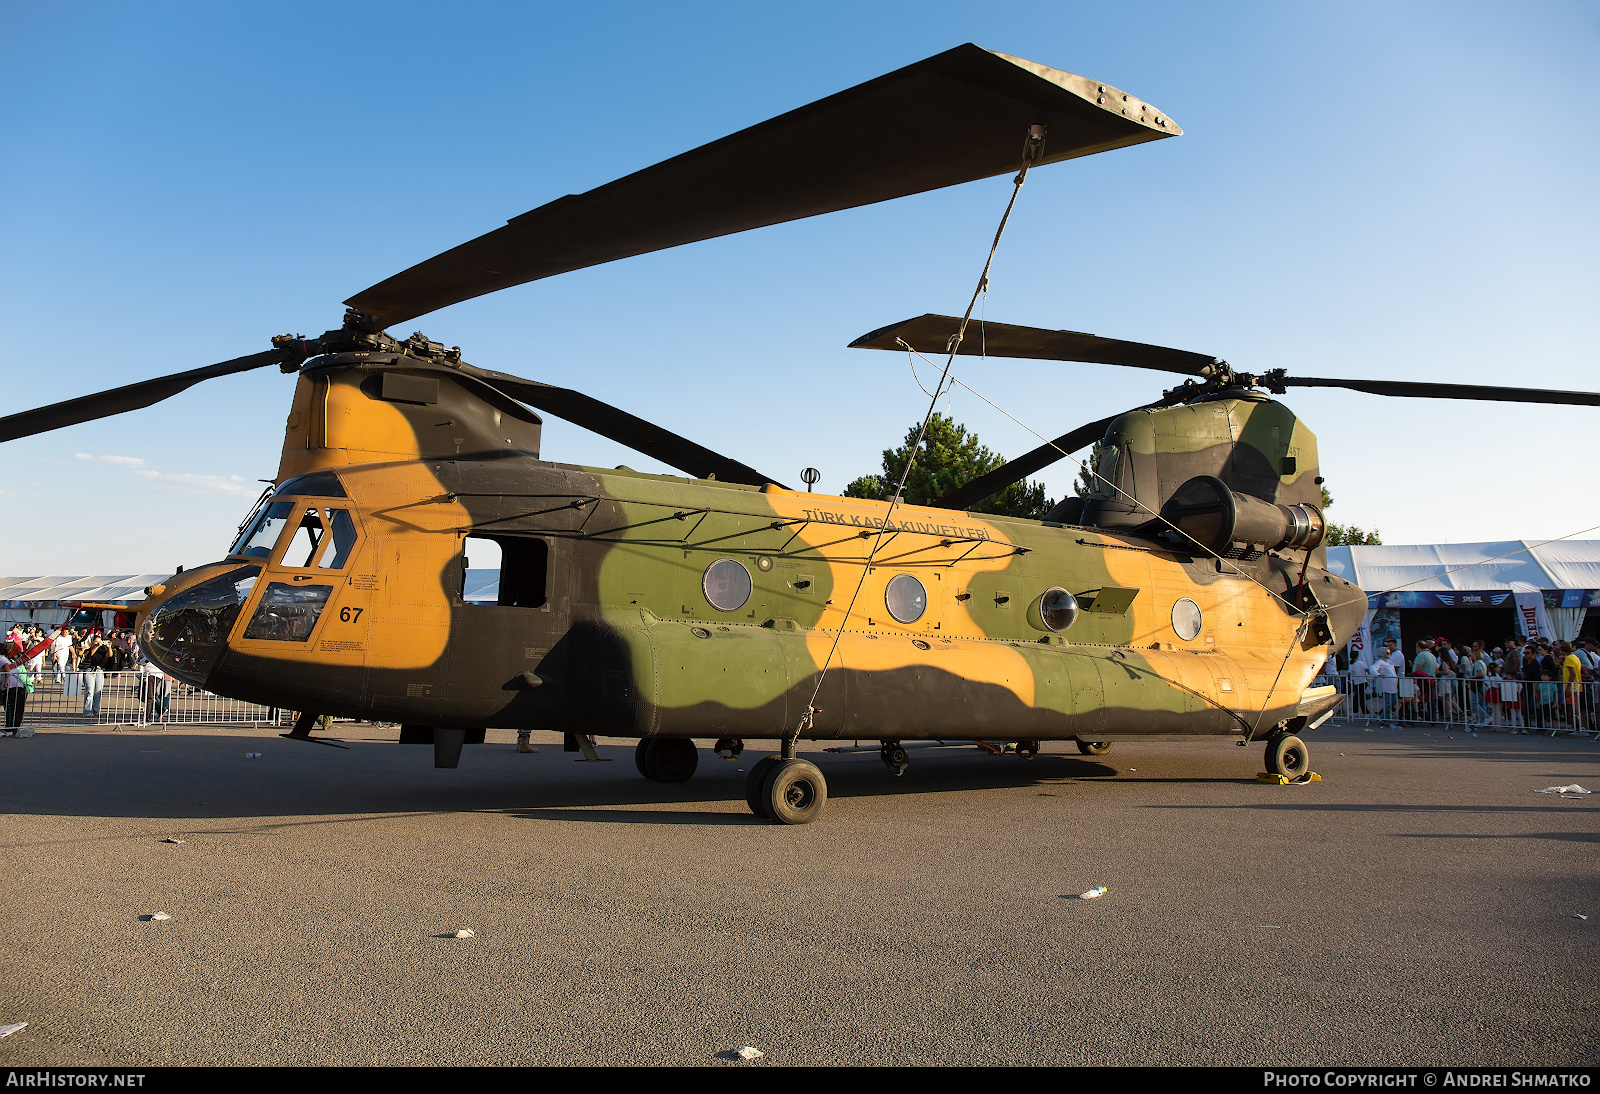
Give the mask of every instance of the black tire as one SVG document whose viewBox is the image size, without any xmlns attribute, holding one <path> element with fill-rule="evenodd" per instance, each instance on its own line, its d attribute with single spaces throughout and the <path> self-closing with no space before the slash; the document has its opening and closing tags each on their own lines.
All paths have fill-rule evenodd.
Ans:
<svg viewBox="0 0 1600 1094">
<path fill-rule="evenodd" d="M 1304 743 L 1296 736 L 1286 734 L 1271 738 L 1266 746 L 1265 759 L 1268 773 L 1283 775 L 1293 778 L 1298 778 L 1310 770 L 1308 750 Z"/>
<path fill-rule="evenodd" d="M 753 814 L 761 819 L 771 819 L 764 802 L 764 794 L 766 781 L 772 770 L 782 760 L 781 756 L 768 756 L 757 762 L 750 770 L 747 776 L 747 803 Z"/>
<path fill-rule="evenodd" d="M 826 782 L 820 770 L 811 762 L 797 758 L 778 761 L 765 781 L 763 801 L 769 819 L 778 823 L 794 825 L 811 823 L 821 815 L 827 796 Z"/>
<path fill-rule="evenodd" d="M 642 774 L 650 780 L 662 783 L 680 783 L 688 780 L 697 768 L 698 753 L 693 741 L 685 738 L 651 738 L 643 741 L 636 751 L 636 760 Z"/>
<path fill-rule="evenodd" d="M 1099 756 L 1108 753 L 1112 748 L 1114 742 L 1088 742 L 1080 739 L 1076 741 L 1079 752 L 1085 755 Z"/>
</svg>

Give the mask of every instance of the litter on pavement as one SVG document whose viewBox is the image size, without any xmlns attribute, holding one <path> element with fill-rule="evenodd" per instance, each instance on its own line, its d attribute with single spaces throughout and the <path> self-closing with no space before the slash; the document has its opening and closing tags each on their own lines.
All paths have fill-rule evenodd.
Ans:
<svg viewBox="0 0 1600 1094">
<path fill-rule="evenodd" d="M 173 918 L 170 914 L 159 911 L 148 916 L 148 920 L 158 922 L 163 921 L 167 921 Z"/>
<path fill-rule="evenodd" d="M 0 1038 L 6 1037 L 19 1031 L 27 1026 L 28 1022 L 19 1022 L 0 1026 Z"/>
<path fill-rule="evenodd" d="M 173 837 L 167 837 L 160 840 L 160 842 L 171 844 L 182 844 L 186 843 L 186 840 Z"/>
<path fill-rule="evenodd" d="M 1107 890 L 1106 886 L 1098 886 L 1080 894 L 1078 899 L 1087 900 L 1098 899 L 1106 894 Z"/>
<path fill-rule="evenodd" d="M 748 1061 L 765 1056 L 762 1051 L 751 1046 L 744 1046 L 737 1050 L 736 1055 L 742 1059 Z"/>
<path fill-rule="evenodd" d="M 1588 795 L 1593 792 L 1576 784 L 1548 787 L 1535 792 L 1545 794 L 1555 794 L 1565 796 L 1571 795 L 1575 796 Z"/>
<path fill-rule="evenodd" d="M 454 934 L 454 937 L 461 939 L 471 938 L 475 937 L 475 931 L 469 928 L 458 929 Z"/>
<path fill-rule="evenodd" d="M 258 759 L 263 757 L 263 754 L 259 752 L 247 752 L 244 758 L 251 759 Z"/>
</svg>

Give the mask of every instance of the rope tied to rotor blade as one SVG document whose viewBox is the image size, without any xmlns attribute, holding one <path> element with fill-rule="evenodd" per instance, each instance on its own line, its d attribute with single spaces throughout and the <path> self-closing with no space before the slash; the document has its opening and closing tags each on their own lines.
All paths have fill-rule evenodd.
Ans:
<svg viewBox="0 0 1600 1094">
<path fill-rule="evenodd" d="M 1024 141 L 1021 166 L 1013 181 L 1013 189 L 1000 219 L 978 281 L 957 329 L 947 344 L 947 360 L 915 440 L 908 453 L 906 463 L 893 493 L 883 523 L 876 531 L 853 593 L 836 630 L 805 710 L 788 741 L 791 749 L 802 733 L 813 729 L 818 709 L 816 704 L 840 642 L 886 532 L 891 531 L 893 514 L 900 504 L 906 483 L 915 464 L 917 454 L 925 439 L 940 396 L 945 391 L 955 359 L 977 302 L 987 289 L 989 274 L 997 251 L 1029 169 L 1042 153 L 1047 125 L 1037 123 L 1030 125 Z"/>
</svg>

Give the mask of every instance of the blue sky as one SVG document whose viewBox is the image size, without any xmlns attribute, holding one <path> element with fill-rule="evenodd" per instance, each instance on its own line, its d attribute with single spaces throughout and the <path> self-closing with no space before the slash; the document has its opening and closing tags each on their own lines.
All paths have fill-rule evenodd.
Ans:
<svg viewBox="0 0 1600 1094">
<path fill-rule="evenodd" d="M 267 348 L 270 335 L 336 327 L 345 296 L 519 214 L 968 40 L 1117 85 L 1169 112 L 1186 136 L 1044 169 L 1029 178 L 993 272 L 987 317 L 1213 352 L 1250 371 L 1600 389 L 1595 341 L 1600 3 L 1086 4 L 279 4 L 0 5 L 0 313 L 7 409 L 24 408 Z M 831 492 L 868 470 L 926 407 L 902 357 L 844 349 L 857 334 L 905 317 L 964 306 L 1010 186 L 998 179 L 606 265 L 454 306 L 411 323 L 479 365 L 583 389 L 793 482 L 811 464 Z M 274 474 L 292 382 L 271 370 L 214 382 L 146 411 L 5 445 L 0 573 L 158 572 L 219 557 L 261 480 Z M 1388 542 L 1555 537 L 1600 523 L 1593 469 L 1600 410 L 1417 401 L 1302 389 L 1284 398 L 1318 434 L 1336 519 L 1380 526 Z M 961 363 L 963 379 L 1047 436 L 1155 397 L 1165 378 L 1133 369 L 995 361 Z M 544 454 L 555 460 L 665 470 L 619 446 L 551 419 Z M 1015 455 L 1038 443 L 1029 431 L 961 392 L 950 408 L 993 448 Z M 1077 469 L 1063 462 L 1042 477 L 1059 497 Z"/>
</svg>

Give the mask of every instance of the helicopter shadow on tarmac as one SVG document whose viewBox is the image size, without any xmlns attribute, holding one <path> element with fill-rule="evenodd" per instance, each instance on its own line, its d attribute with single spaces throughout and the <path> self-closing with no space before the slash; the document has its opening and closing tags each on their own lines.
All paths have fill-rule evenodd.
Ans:
<svg viewBox="0 0 1600 1094">
<path fill-rule="evenodd" d="M 897 778 L 881 768 L 875 758 L 860 756 L 842 760 L 820 757 L 830 799 L 879 798 L 918 794 L 938 794 L 1045 786 L 1071 779 L 1107 779 L 1121 773 L 1099 761 L 1043 754 L 1032 760 L 983 756 L 941 757 L 933 763 L 920 759 L 905 776 Z M 589 786 L 585 792 L 560 794 L 561 799 L 505 811 L 514 816 L 538 820 L 576 820 L 615 823 L 719 824 L 767 824 L 748 812 L 703 811 L 689 812 L 678 809 L 611 808 L 646 799 L 653 803 L 725 802 L 742 798 L 744 779 L 737 768 L 732 783 L 721 773 L 676 786 L 663 786 L 635 779 Z"/>
<path fill-rule="evenodd" d="M 498 747 L 470 753 L 460 769 L 442 770 L 421 766 L 419 750 L 375 741 L 355 742 L 352 750 L 312 749 L 262 742 L 263 759 L 240 758 L 238 740 L 198 738 L 130 739 L 127 748 L 108 753 L 104 741 L 70 736 L 35 739 L 55 747 L 12 771 L 3 789 L 10 814 L 122 818 L 205 823 L 248 818 L 287 818 L 285 825 L 340 823 L 407 815 L 491 812 L 543 820 L 585 820 L 615 823 L 726 824 L 765 823 L 745 810 L 745 771 L 765 752 L 752 748 L 739 763 L 724 763 L 704 754 L 696 776 L 679 785 L 651 782 L 632 769 L 631 748 L 601 745 L 599 753 L 614 762 L 595 764 L 568 762 L 561 752 L 525 758 Z M 808 754 L 821 765 L 834 800 L 1050 786 L 1063 781 L 1113 779 L 1122 772 L 1096 759 L 1047 753 L 1033 759 L 967 754 L 917 758 L 907 775 L 896 779 L 872 754 L 840 756 Z"/>
</svg>

